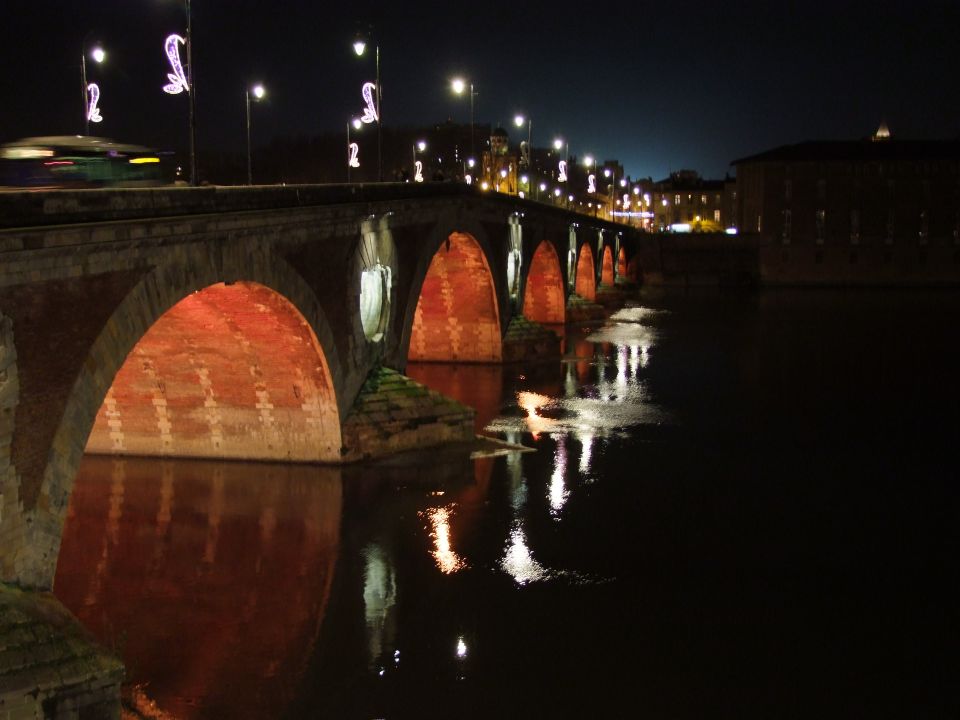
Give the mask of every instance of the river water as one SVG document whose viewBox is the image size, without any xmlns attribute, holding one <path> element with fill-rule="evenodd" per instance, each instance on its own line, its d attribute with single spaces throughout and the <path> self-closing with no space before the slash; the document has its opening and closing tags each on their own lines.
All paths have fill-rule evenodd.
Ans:
<svg viewBox="0 0 960 720">
<path fill-rule="evenodd" d="M 67 520 L 54 591 L 102 641 L 123 655 L 130 678 L 126 703 L 143 717 L 516 718 L 642 717 L 663 718 L 957 717 L 960 712 L 957 571 L 960 295 L 940 292 L 810 291 L 646 295 L 605 322 L 566 330 L 564 361 L 539 367 L 411 366 L 407 374 L 478 408 L 478 429 L 535 450 L 473 460 L 445 451 L 359 468 L 87 458 L 80 469 Z"/>
</svg>

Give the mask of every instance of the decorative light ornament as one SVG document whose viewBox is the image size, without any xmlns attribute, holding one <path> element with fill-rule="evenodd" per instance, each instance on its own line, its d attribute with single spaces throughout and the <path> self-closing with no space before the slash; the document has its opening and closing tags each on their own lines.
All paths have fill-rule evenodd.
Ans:
<svg viewBox="0 0 960 720">
<path fill-rule="evenodd" d="M 567 164 L 565 160 L 561 160 L 558 164 L 559 169 L 558 182 L 567 182 Z"/>
<path fill-rule="evenodd" d="M 374 99 L 374 92 L 376 88 L 375 83 L 367 82 L 362 85 L 362 96 L 366 104 L 360 119 L 363 124 L 370 124 L 379 120 L 377 108 Z"/>
<path fill-rule="evenodd" d="M 415 176 L 414 178 L 415 182 L 423 182 L 422 167 L 422 162 L 418 160 L 419 161 L 415 161 Z"/>
<path fill-rule="evenodd" d="M 89 83 L 87 87 L 89 98 L 87 113 L 87 120 L 91 122 L 98 123 L 102 121 L 102 117 L 98 107 L 98 103 L 100 96 L 100 91 L 99 86 L 95 83 Z"/>
<path fill-rule="evenodd" d="M 353 142 L 348 145 L 349 152 L 348 161 L 348 166 L 352 168 L 356 168 L 360 167 L 360 164 L 358 158 L 359 147 L 357 143 Z"/>
<path fill-rule="evenodd" d="M 164 49 L 173 72 L 168 74 L 169 83 L 162 88 L 165 92 L 172 95 L 179 94 L 185 91 L 189 92 L 189 86 L 180 57 L 179 49 L 179 45 L 186 45 L 186 40 L 181 36 L 176 34 L 172 34 L 165 39 Z"/>
<path fill-rule="evenodd" d="M 588 193 L 592 194 L 596 192 L 596 177 L 593 173 L 588 176 Z"/>
</svg>

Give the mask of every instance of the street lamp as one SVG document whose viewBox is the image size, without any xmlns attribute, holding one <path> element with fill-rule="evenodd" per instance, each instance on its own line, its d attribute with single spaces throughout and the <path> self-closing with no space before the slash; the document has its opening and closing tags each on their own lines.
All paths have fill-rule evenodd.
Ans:
<svg viewBox="0 0 960 720">
<path fill-rule="evenodd" d="M 198 184 L 198 175 L 196 153 L 196 92 L 192 58 L 192 23 L 191 0 L 184 0 L 186 19 L 186 39 L 177 34 L 172 34 L 167 37 L 164 46 L 165 52 L 170 63 L 172 72 L 166 76 L 171 82 L 162 89 L 169 94 L 174 95 L 187 91 L 188 95 L 189 121 L 190 183 L 195 186 Z M 187 52 L 186 70 L 185 73 L 179 55 L 179 45 L 185 45 Z"/>
<path fill-rule="evenodd" d="M 474 85 L 472 81 L 468 82 L 463 79 L 458 77 L 451 80 L 451 87 L 454 93 L 461 96 L 469 83 L 470 101 L 470 125 L 471 147 L 471 157 L 475 157 L 474 130 L 474 99 L 477 94 L 474 89 Z"/>
<path fill-rule="evenodd" d="M 361 129 L 363 124 L 359 118 L 355 118 L 347 122 L 346 129 L 347 155 L 347 182 L 351 182 L 351 168 L 355 167 L 359 167 L 358 148 L 355 149 L 350 138 L 350 132 L 351 124 L 357 130 Z"/>
<path fill-rule="evenodd" d="M 88 100 L 88 95 L 89 89 L 87 80 L 86 65 L 86 49 L 84 40 L 84 47 L 81 48 L 81 83 L 83 106 L 83 114 L 85 125 L 85 135 L 89 135 L 89 125 L 91 118 L 93 108 Z M 99 65 L 104 62 L 106 55 L 102 47 L 96 46 L 90 50 L 90 58 Z M 98 112 L 95 117 L 100 117 Z"/>
<path fill-rule="evenodd" d="M 416 144 L 413 145 L 412 153 L 413 157 L 414 181 L 417 182 L 423 182 L 422 167 L 422 162 L 418 168 L 417 154 L 418 152 L 423 153 L 427 147 L 427 143 L 423 140 L 419 140 Z"/>
<path fill-rule="evenodd" d="M 528 132 L 528 136 L 526 144 L 527 151 L 525 157 L 527 167 L 529 168 L 531 164 L 532 142 L 532 119 L 526 118 L 521 114 L 517 114 L 514 118 L 514 123 L 517 128 L 522 128 L 522 127 L 526 121 Z"/>
<path fill-rule="evenodd" d="M 566 182 L 567 177 L 566 172 L 567 165 L 569 161 L 569 143 L 560 138 L 556 138 L 553 142 L 554 149 L 558 151 L 565 148 L 564 156 L 560 168 L 560 172 L 558 178 L 558 182 Z"/>
<path fill-rule="evenodd" d="M 377 172 L 378 182 L 383 182 L 382 163 L 382 95 L 380 77 L 380 58 L 379 45 L 378 41 L 375 45 L 375 82 L 376 104 L 377 126 L 377 153 L 378 157 L 377 164 Z M 354 51 L 358 57 L 362 57 L 365 52 L 367 44 L 366 40 L 362 35 L 358 35 L 353 44 Z"/>
<path fill-rule="evenodd" d="M 260 101 L 265 95 L 265 90 L 262 85 L 258 84 L 251 88 L 245 89 L 246 109 L 246 128 L 247 150 L 247 184 L 252 185 L 251 135 L 251 92 L 255 100 Z"/>
</svg>

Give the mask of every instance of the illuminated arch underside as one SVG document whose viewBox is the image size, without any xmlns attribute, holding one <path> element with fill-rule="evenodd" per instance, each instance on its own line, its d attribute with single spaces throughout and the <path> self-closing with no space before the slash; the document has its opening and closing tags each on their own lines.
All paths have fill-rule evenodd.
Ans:
<svg viewBox="0 0 960 720">
<path fill-rule="evenodd" d="M 408 359 L 414 361 L 500 362 L 501 358 L 501 338 L 498 309 L 493 280 L 488 264 L 478 243 L 470 235 L 453 232 L 432 258 L 417 303 L 411 335 Z"/>
<path fill-rule="evenodd" d="M 583 245 L 579 254 L 576 271 L 575 287 L 575 291 L 578 295 L 587 300 L 593 302 L 596 298 L 596 286 L 594 262 L 592 252 L 587 245 Z"/>
<path fill-rule="evenodd" d="M 627 263 L 627 258 L 625 248 L 621 247 L 617 259 L 617 274 L 622 278 L 628 278 Z"/>
<path fill-rule="evenodd" d="M 601 283 L 605 285 L 614 285 L 613 253 L 610 247 L 606 246 L 603 251 L 601 271 Z"/>
<path fill-rule="evenodd" d="M 537 248 L 532 258 L 527 278 L 524 296 L 524 316 L 535 322 L 551 324 L 561 324 L 565 322 L 565 302 L 563 280 L 559 258 L 553 245 L 547 241 L 543 241 Z"/>
<path fill-rule="evenodd" d="M 341 435 L 335 394 L 322 350 L 311 328 L 294 306 L 274 291 L 254 283 L 239 282 L 231 285 L 217 284 L 186 297 L 161 316 L 128 355 L 99 410 L 86 449 L 90 453 L 267 460 L 334 461 L 339 458 Z"/>
</svg>

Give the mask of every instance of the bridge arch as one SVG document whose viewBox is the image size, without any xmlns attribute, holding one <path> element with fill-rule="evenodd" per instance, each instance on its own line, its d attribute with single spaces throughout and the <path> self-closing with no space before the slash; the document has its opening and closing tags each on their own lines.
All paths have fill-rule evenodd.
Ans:
<svg viewBox="0 0 960 720">
<path fill-rule="evenodd" d="M 13 567 L 3 567 L 3 579 L 29 587 L 50 588 L 56 566 L 64 517 L 79 463 L 100 412 L 107 442 L 112 442 L 109 409 L 104 400 L 130 356 L 147 361 L 140 364 L 140 378 L 149 378 L 161 396 L 166 392 L 165 381 L 156 374 L 150 376 L 152 357 L 162 349 L 190 352 L 189 342 L 175 349 L 170 331 L 182 326 L 183 319 L 205 314 L 208 320 L 216 319 L 215 307 L 226 313 L 232 304 L 253 298 L 261 307 L 232 307 L 234 321 L 246 313 L 241 326 L 253 327 L 265 317 L 297 330 L 286 345 L 313 345 L 315 378 L 320 367 L 325 383 L 324 391 L 312 395 L 318 414 L 331 434 L 312 460 L 332 460 L 332 450 L 339 452 L 340 419 L 345 401 L 339 379 L 343 377 L 330 326 L 314 294 L 305 281 L 285 261 L 257 243 L 238 243 L 220 247 L 221 257 L 212 258 L 201 248 L 186 251 L 177 261 L 160 265 L 144 275 L 113 311 L 89 349 L 84 364 L 71 389 L 44 462 L 39 488 L 27 499 L 21 491 L 21 512 L 30 516 L 8 559 Z M 283 412 L 269 397 L 270 384 L 266 382 L 266 395 L 254 396 L 262 406 L 259 411 L 271 410 L 275 416 Z M 161 333 L 149 341 L 147 358 L 138 358 L 134 348 L 156 328 Z M 202 335 L 194 335 L 196 359 L 204 357 Z M 151 395 L 148 404 L 159 409 L 167 398 Z M 162 437 L 164 423 L 158 412 L 153 421 Z M 212 421 L 195 414 L 194 422 L 206 422 L 212 438 Z M 198 386 L 204 386 L 200 368 L 192 368 Z M 266 340 L 260 339 L 245 350 L 262 349 Z M 165 317 L 174 322 L 168 327 L 160 320 Z M 304 405 L 309 404 L 308 393 L 303 393 Z M 250 364 L 242 372 L 255 373 Z M 221 329 L 231 324 L 222 319 Z M 295 366 L 308 373 L 301 362 Z"/>
<path fill-rule="evenodd" d="M 616 275 L 621 278 L 628 279 L 627 260 L 627 254 L 625 248 L 621 246 L 618 253 Z"/>
<path fill-rule="evenodd" d="M 613 253 L 609 244 L 605 244 L 603 248 L 601 267 L 601 274 L 600 281 L 602 285 L 611 286 L 615 283 L 614 270 Z"/>
<path fill-rule="evenodd" d="M 596 301 L 596 277 L 595 266 L 592 248 L 588 242 L 583 242 L 580 246 L 577 260 L 575 282 L 575 292 L 581 297 L 591 302 Z"/>
<path fill-rule="evenodd" d="M 544 239 L 537 247 L 532 257 L 526 279 L 523 306 L 524 315 L 532 321 L 549 324 L 563 324 L 565 320 L 565 302 L 564 281 L 559 256 L 552 242 Z"/>
<path fill-rule="evenodd" d="M 497 283 L 491 269 L 489 246 L 472 232 L 451 229 L 441 234 L 438 242 L 427 245 L 436 248 L 435 252 L 420 258 L 417 275 L 419 281 L 413 283 L 407 314 L 407 360 L 412 361 L 441 362 L 499 362 L 502 357 L 502 337 Z"/>
</svg>

